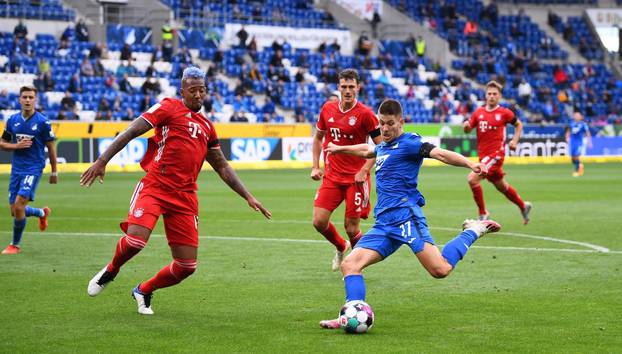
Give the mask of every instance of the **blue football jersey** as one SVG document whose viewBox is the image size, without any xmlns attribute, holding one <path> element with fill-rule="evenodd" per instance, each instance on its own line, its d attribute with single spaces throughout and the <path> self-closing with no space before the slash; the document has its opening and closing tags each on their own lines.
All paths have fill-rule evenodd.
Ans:
<svg viewBox="0 0 622 354">
<path fill-rule="evenodd" d="M 55 139 L 50 123 L 45 115 L 37 112 L 27 120 L 23 118 L 21 112 L 11 116 L 6 122 L 3 136 L 10 137 L 11 143 L 15 143 L 23 139 L 32 139 L 33 143 L 30 148 L 14 150 L 12 157 L 12 174 L 41 174 L 46 162 L 45 153 L 45 144 Z"/>
<path fill-rule="evenodd" d="M 413 209 L 425 205 L 425 199 L 417 188 L 419 170 L 424 158 L 420 152 L 423 142 L 418 134 L 405 133 L 388 143 L 383 142 L 375 147 L 376 159 L 376 177 L 377 203 L 374 210 L 375 219 L 377 224 L 394 224 L 411 218 L 413 214 Z"/>
<path fill-rule="evenodd" d="M 584 138 L 589 130 L 589 128 L 587 124 L 583 121 L 575 122 L 577 121 L 572 121 L 569 128 L 570 130 L 570 139 L 572 143 L 577 144 L 582 144 Z"/>
</svg>

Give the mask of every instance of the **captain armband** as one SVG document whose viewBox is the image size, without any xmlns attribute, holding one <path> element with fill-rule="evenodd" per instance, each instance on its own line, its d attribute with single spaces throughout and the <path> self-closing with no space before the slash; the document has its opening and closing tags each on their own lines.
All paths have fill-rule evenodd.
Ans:
<svg viewBox="0 0 622 354">
<path fill-rule="evenodd" d="M 429 158 L 431 152 L 436 146 L 430 143 L 426 142 L 424 143 L 423 143 L 420 149 L 419 154 L 424 158 Z"/>
<path fill-rule="evenodd" d="M 8 142 L 11 142 L 13 137 L 12 134 L 5 130 L 4 130 L 2 135 L 2 139 Z"/>
</svg>

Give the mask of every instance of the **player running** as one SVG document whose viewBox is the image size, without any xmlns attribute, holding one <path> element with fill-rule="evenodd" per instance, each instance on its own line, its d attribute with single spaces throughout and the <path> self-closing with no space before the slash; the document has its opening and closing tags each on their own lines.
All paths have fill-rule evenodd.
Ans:
<svg viewBox="0 0 622 354">
<path fill-rule="evenodd" d="M 144 248 L 159 217 L 163 216 L 165 232 L 172 253 L 173 261 L 160 270 L 153 278 L 139 284 L 131 292 L 137 302 L 139 314 L 152 315 L 151 300 L 154 290 L 175 285 L 194 273 L 197 267 L 198 225 L 197 178 L 205 159 L 211 165 L 225 183 L 247 201 L 248 205 L 269 219 L 271 214 L 246 188 L 226 160 L 221 150 L 214 126 L 200 111 L 206 94 L 205 73 L 196 67 L 184 69 L 181 85 L 182 100 L 167 98 L 152 107 L 131 123 L 127 130 L 120 134 L 89 169 L 82 174 L 80 184 L 89 187 L 98 176 L 102 183 L 107 162 L 133 139 L 155 127 L 155 136 L 149 139 L 149 147 L 140 164 L 147 173 L 138 184 L 131 199 L 129 212 L 126 221 L 120 224 L 125 235 L 118 242 L 112 261 L 93 277 L 88 285 L 87 291 L 90 296 L 96 296 L 115 278 L 123 265 Z"/>
<path fill-rule="evenodd" d="M 346 301 L 365 300 L 366 288 L 362 273 L 363 269 L 373 264 L 384 260 L 404 245 L 410 247 L 426 270 L 435 278 L 443 278 L 449 275 L 476 240 L 487 233 L 500 231 L 500 225 L 490 220 L 479 221 L 466 219 L 462 225 L 463 231 L 444 246 L 442 254 L 435 245 L 421 208 L 425 205 L 425 199 L 418 189 L 418 174 L 424 158 L 432 158 L 450 165 L 469 168 L 475 175 L 484 175 L 487 169 L 483 163 L 474 163 L 461 155 L 435 146 L 422 140 L 417 134 L 403 132 L 402 107 L 398 101 L 389 99 L 383 102 L 379 108 L 379 119 L 383 141 L 375 147 L 365 144 L 350 146 L 340 146 L 330 143 L 324 151 L 331 154 L 349 154 L 366 158 L 376 158 L 376 188 L 378 200 L 374 210 L 375 224 L 359 241 L 352 252 L 347 256 L 341 266 L 345 285 Z M 339 320 L 326 320 L 320 322 L 321 327 L 329 329 L 340 329 Z"/>
<path fill-rule="evenodd" d="M 13 115 L 6 121 L 5 129 L 0 140 L 0 150 L 13 151 L 11 175 L 9 186 L 9 203 L 11 207 L 11 214 L 14 218 L 13 223 L 13 235 L 12 242 L 3 250 L 1 254 L 18 254 L 20 250 L 20 243 L 26 224 L 26 217 L 39 217 L 39 231 L 46 231 L 48 224 L 48 217 L 51 211 L 50 207 L 36 208 L 28 206 L 29 201 L 34 201 L 36 189 L 46 163 L 45 148 L 48 149 L 51 171 L 49 179 L 50 184 L 57 184 L 57 159 L 55 143 L 55 137 L 50 124 L 46 116 L 36 111 L 35 106 L 37 98 L 37 90 L 31 86 L 24 86 L 20 88 L 19 102 L 21 106 L 21 112 Z"/>
<path fill-rule="evenodd" d="M 331 142 L 338 145 L 350 145 L 366 143 L 369 136 L 377 144 L 380 140 L 377 118 L 369 107 L 357 101 L 357 97 L 360 87 L 360 80 L 357 70 L 347 69 L 339 73 L 339 91 L 342 98 L 338 101 L 330 101 L 324 104 L 320 113 L 313 142 L 313 164 L 310 177 L 314 180 L 323 180 L 315 196 L 313 214 L 313 227 L 335 246 L 336 253 L 332 262 L 332 270 L 337 271 L 348 248 L 355 245 L 361 236 L 360 219 L 366 219 L 371 208 L 369 199 L 370 181 L 369 171 L 373 165 L 373 161 L 354 156 L 338 155 L 324 156 L 325 164 L 325 174 L 320 168 L 319 159 L 322 148 Z M 330 220 L 331 214 L 345 200 L 346 205 L 344 225 L 349 241 L 344 240 Z"/>
<path fill-rule="evenodd" d="M 583 119 L 583 115 L 579 112 L 575 112 L 573 115 L 573 122 L 571 122 L 565 133 L 566 140 L 569 144 L 571 159 L 574 166 L 574 171 L 572 175 L 574 177 L 578 177 L 584 175 L 584 166 L 580 160 L 581 156 L 585 154 L 586 147 L 592 145 L 591 140 L 591 134 L 588 126 Z"/>
<path fill-rule="evenodd" d="M 463 127 L 465 133 L 469 133 L 472 129 L 476 129 L 479 161 L 487 165 L 488 172 L 485 177 L 472 172 L 468 176 L 468 182 L 472 191 L 474 200 L 479 210 L 479 220 L 485 220 L 489 218 L 489 213 L 486 209 L 483 194 L 483 190 L 480 184 L 481 180 L 485 178 L 500 192 L 508 199 L 519 207 L 524 224 L 528 224 L 532 203 L 522 200 L 518 193 L 504 178 L 503 164 L 505 156 L 506 124 L 513 124 L 516 130 L 513 137 L 508 144 L 510 150 L 515 150 L 522 132 L 522 122 L 517 119 L 512 111 L 499 105 L 502 93 L 502 85 L 494 81 L 489 81 L 486 86 L 486 104 L 474 111 L 469 120 L 465 120 Z"/>
</svg>

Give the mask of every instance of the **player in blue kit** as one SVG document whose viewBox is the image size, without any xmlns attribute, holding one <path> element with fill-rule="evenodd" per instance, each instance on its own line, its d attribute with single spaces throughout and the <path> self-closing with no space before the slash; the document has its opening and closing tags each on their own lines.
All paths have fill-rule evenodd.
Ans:
<svg viewBox="0 0 622 354">
<path fill-rule="evenodd" d="M 398 100 L 386 99 L 378 109 L 381 133 L 383 141 L 375 147 L 365 144 L 339 146 L 331 143 L 325 148 L 326 153 L 342 153 L 369 158 L 376 158 L 376 187 L 378 200 L 374 210 L 375 224 L 359 241 L 341 265 L 345 285 L 346 301 L 365 300 L 366 290 L 362 272 L 364 268 L 387 258 L 403 245 L 410 247 L 426 270 L 435 278 L 444 278 L 451 272 L 476 240 L 487 233 L 500 231 L 500 225 L 492 220 L 479 221 L 467 219 L 462 225 L 463 231 L 444 246 L 442 254 L 436 246 L 429 231 L 426 219 L 421 209 L 426 201 L 418 189 L 418 173 L 424 158 L 432 158 L 447 164 L 467 168 L 480 175 L 485 175 L 486 171 L 485 165 L 473 162 L 459 154 L 435 146 L 422 140 L 417 134 L 403 132 L 402 108 Z M 326 320 L 320 322 L 321 327 L 329 329 L 341 328 L 338 320 Z"/>
<path fill-rule="evenodd" d="M 34 110 L 38 91 L 32 86 L 22 86 L 20 90 L 19 100 L 21 107 L 21 112 L 13 115 L 7 120 L 4 131 L 0 140 L 0 150 L 13 151 L 11 177 L 9 187 L 9 203 L 11 207 L 11 213 L 14 218 L 13 227 L 13 236 L 11 244 L 3 250 L 1 254 L 16 254 L 20 252 L 19 246 L 26 223 L 26 217 L 34 216 L 39 218 L 39 230 L 44 231 L 47 227 L 50 208 L 35 208 L 28 206 L 29 201 L 34 201 L 36 189 L 46 163 L 45 146 L 48 150 L 51 168 L 49 183 L 57 184 L 57 163 L 55 143 L 55 138 L 48 120 L 45 115 Z"/>
<path fill-rule="evenodd" d="M 574 171 L 572 175 L 574 177 L 582 176 L 584 172 L 584 166 L 580 160 L 581 156 L 585 154 L 586 147 L 591 145 L 591 134 L 588 126 L 583 119 L 583 115 L 579 112 L 575 112 L 573 116 L 573 121 L 566 130 L 566 140 L 569 144 L 571 160 L 574 166 Z"/>
</svg>

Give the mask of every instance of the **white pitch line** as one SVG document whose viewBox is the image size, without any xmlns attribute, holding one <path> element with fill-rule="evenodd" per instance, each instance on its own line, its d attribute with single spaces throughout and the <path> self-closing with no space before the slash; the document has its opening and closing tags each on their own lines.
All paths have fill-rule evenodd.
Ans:
<svg viewBox="0 0 622 354">
<path fill-rule="evenodd" d="M 248 241 L 271 242 L 305 243 L 312 244 L 326 244 L 325 240 L 292 239 L 282 238 L 247 237 L 222 236 L 200 236 L 199 239 L 230 241 Z M 590 253 L 604 253 L 596 250 L 574 249 L 562 249 L 548 248 L 526 247 L 498 246 L 479 246 L 475 245 L 470 248 L 489 249 L 500 250 L 546 252 Z M 120 237 L 122 233 L 98 233 L 76 232 L 45 232 L 45 235 L 89 237 Z M 152 234 L 151 238 L 165 238 L 165 235 L 159 234 Z M 615 254 L 622 254 L 622 251 L 610 251 L 606 253 Z M 0 234 L 9 234 L 12 232 L 4 231 L 0 231 Z M 444 244 L 440 244 L 437 246 L 444 246 Z"/>
<path fill-rule="evenodd" d="M 611 251 L 608 248 L 601 246 L 589 243 L 562 239 L 545 236 L 533 235 L 520 233 L 506 232 L 501 231 L 496 234 L 533 239 L 549 241 L 561 243 L 570 244 L 581 246 L 592 249 L 596 251 L 606 253 Z M 436 227 L 431 227 L 431 229 L 435 229 L 449 231 L 454 231 L 459 230 L 454 228 Z"/>
<path fill-rule="evenodd" d="M 596 251 L 605 253 L 610 252 L 609 248 L 585 242 L 576 241 L 557 238 L 547 236 L 533 235 L 521 233 L 504 232 L 502 231 L 497 234 L 516 237 L 534 239 L 554 242 L 575 245 L 585 247 Z M 243 220 L 233 219 L 218 219 L 211 222 L 225 222 L 229 223 L 250 222 L 272 223 L 283 224 L 310 224 L 310 221 L 304 220 L 277 220 L 271 219 L 266 221 L 265 219 L 247 219 Z M 60 220 L 92 220 L 119 221 L 124 217 L 114 218 L 79 217 L 65 216 L 61 216 L 53 218 Z M 428 228 L 434 230 L 451 231 L 453 232 L 460 231 L 462 230 L 458 228 L 438 227 L 432 226 Z M 361 225 L 374 225 L 370 222 L 362 221 Z"/>
</svg>

